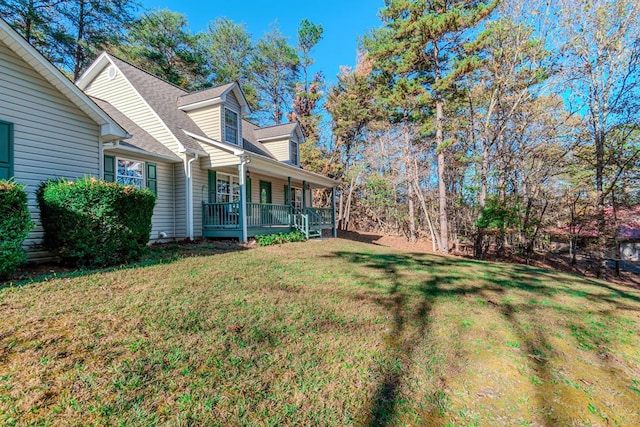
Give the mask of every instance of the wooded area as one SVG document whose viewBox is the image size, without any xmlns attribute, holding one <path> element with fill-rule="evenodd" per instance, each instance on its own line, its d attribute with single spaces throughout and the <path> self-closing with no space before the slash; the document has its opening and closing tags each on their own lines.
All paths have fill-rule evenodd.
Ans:
<svg viewBox="0 0 640 427">
<path fill-rule="evenodd" d="M 607 258 L 619 260 L 622 241 L 640 242 L 640 219 L 629 214 L 640 204 L 640 4 L 633 0 L 435 0 L 387 0 L 379 13 L 382 25 L 362 37 L 358 65 L 340 70 L 336 84 L 326 88 L 323 73 L 312 73 L 314 47 L 322 42 L 323 26 L 303 19 L 293 44 L 274 26 L 256 41 L 245 26 L 224 18 L 214 18 L 206 32 L 190 33 L 186 16 L 168 10 L 140 11 L 131 0 L 0 0 L 0 13 L 32 44 L 74 80 L 101 49 L 106 50 L 177 85 L 194 90 L 238 79 L 254 111 L 250 119 L 265 125 L 298 120 L 308 138 L 300 150 L 303 167 L 339 179 L 338 227 L 405 234 L 409 240 L 431 239 L 434 249 L 443 253 L 472 251 L 475 256 L 532 257 L 537 249 L 549 250 L 553 240 L 568 245 L 574 263 L 578 252 L 594 260 L 598 275 Z M 316 194 L 320 204 L 328 195 Z"/>
</svg>

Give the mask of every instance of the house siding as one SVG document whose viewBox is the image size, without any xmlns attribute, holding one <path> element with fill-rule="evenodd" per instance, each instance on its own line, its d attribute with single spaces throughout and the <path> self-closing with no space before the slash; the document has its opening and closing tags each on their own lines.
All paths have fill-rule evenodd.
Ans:
<svg viewBox="0 0 640 427">
<path fill-rule="evenodd" d="M 174 165 L 170 163 L 156 162 L 157 168 L 157 177 L 158 183 L 157 198 L 152 220 L 151 240 L 160 240 L 160 233 L 165 232 L 168 238 L 172 238 L 176 237 L 174 210 L 174 190 L 173 169 Z"/>
<path fill-rule="evenodd" d="M 122 72 L 118 71 L 114 79 L 110 80 L 107 74 L 108 68 L 113 65 L 107 65 L 88 86 L 84 91 L 89 95 L 107 101 L 157 140 L 174 152 L 178 152 L 180 148 L 180 144 L 170 131 L 124 76 Z"/>
<path fill-rule="evenodd" d="M 174 164 L 174 181 L 175 185 L 174 202 L 175 203 L 174 208 L 176 220 L 176 229 L 175 233 L 176 238 L 188 238 L 187 223 L 186 196 L 186 186 L 187 180 L 185 155 L 181 154 L 180 157 L 184 159 L 182 163 Z M 193 169 L 197 169 L 197 167 L 193 167 Z"/>
<path fill-rule="evenodd" d="M 222 136 L 221 127 L 222 117 L 221 115 L 222 107 L 219 103 L 219 105 L 210 106 L 195 110 L 190 111 L 187 113 L 190 117 L 208 138 L 218 141 L 222 141 Z"/>
<path fill-rule="evenodd" d="M 41 249 L 41 243 L 43 234 L 35 194 L 36 189 L 41 182 L 54 177 L 62 177 L 74 179 L 86 176 L 98 176 L 100 168 L 99 137 L 99 126 L 38 73 L 19 57 L 4 43 L 0 43 L 0 119 L 14 124 L 14 177 L 16 181 L 27 186 L 28 206 L 36 226 L 24 243 L 31 260 L 50 258 L 50 254 Z"/>
<path fill-rule="evenodd" d="M 202 158 L 201 163 L 201 167 L 204 169 L 213 169 L 221 167 L 232 166 L 238 165 L 240 161 L 237 156 L 226 151 L 204 144 L 202 144 L 206 151 L 209 155 L 209 157 Z"/>
<path fill-rule="evenodd" d="M 241 109 L 241 105 L 233 92 L 229 92 L 226 97 L 226 101 L 225 102 L 226 106 L 232 109 L 240 114 Z"/>
<path fill-rule="evenodd" d="M 116 75 L 111 81 L 106 73 L 111 64 L 106 66 L 86 88 L 85 93 L 107 101 L 157 140 L 175 153 L 179 153 L 180 146 L 176 138 L 148 105 L 120 71 Z M 185 163 L 176 164 L 166 164 L 158 169 L 159 192 L 166 191 L 168 196 L 160 201 L 154 210 L 153 226 L 151 236 L 151 240 L 157 239 L 161 231 L 166 232 L 170 237 L 179 239 L 187 237 L 185 197 L 186 181 Z M 184 159 L 184 154 L 178 156 Z"/>
<path fill-rule="evenodd" d="M 289 138 L 285 138 L 287 139 L 275 140 L 262 143 L 276 159 L 283 162 L 290 162 L 289 143 Z"/>
<path fill-rule="evenodd" d="M 260 199 L 259 180 L 271 182 L 272 188 L 272 204 L 285 204 L 284 186 L 288 185 L 288 180 L 251 172 L 250 175 L 252 181 L 251 196 L 252 203 L 259 203 Z M 292 187 L 302 188 L 302 184 L 300 182 L 292 181 Z M 307 207 L 309 205 L 308 191 L 307 193 Z"/>
<path fill-rule="evenodd" d="M 202 202 L 208 202 L 208 171 L 203 169 L 199 168 L 194 164 L 192 172 L 193 193 L 194 219 L 194 237 L 202 237 Z"/>
<path fill-rule="evenodd" d="M 115 156 L 117 158 L 156 164 L 157 188 L 157 196 L 152 219 L 152 229 L 150 235 L 150 241 L 157 241 L 162 240 L 159 234 L 163 232 L 167 234 L 167 239 L 178 237 L 176 233 L 174 202 L 174 164 L 160 161 L 156 159 L 143 157 L 127 152 L 120 152 L 112 150 L 106 150 L 105 155 Z"/>
</svg>

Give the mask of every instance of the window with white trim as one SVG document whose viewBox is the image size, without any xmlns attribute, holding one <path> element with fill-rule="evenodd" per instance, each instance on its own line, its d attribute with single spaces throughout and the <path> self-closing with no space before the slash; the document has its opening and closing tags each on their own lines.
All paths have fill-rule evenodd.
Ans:
<svg viewBox="0 0 640 427">
<path fill-rule="evenodd" d="M 299 165 L 299 157 L 298 144 L 295 140 L 290 140 L 290 154 L 291 164 L 295 165 Z"/>
<path fill-rule="evenodd" d="M 116 182 L 126 185 L 130 185 L 139 188 L 144 188 L 144 162 L 120 158 L 117 158 L 116 177 Z"/>
<path fill-rule="evenodd" d="M 233 144 L 238 145 L 239 123 L 238 113 L 235 112 L 225 107 L 224 124 L 225 122 L 225 141 Z"/>
<path fill-rule="evenodd" d="M 221 173 L 217 173 L 216 196 L 216 200 L 220 203 L 239 202 L 240 198 L 240 187 L 238 178 L 239 177 Z"/>
</svg>

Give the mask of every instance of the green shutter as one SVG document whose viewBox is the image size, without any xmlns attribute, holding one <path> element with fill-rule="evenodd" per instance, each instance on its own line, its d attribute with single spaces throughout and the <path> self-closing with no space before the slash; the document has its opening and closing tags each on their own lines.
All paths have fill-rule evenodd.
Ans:
<svg viewBox="0 0 640 427">
<path fill-rule="evenodd" d="M 216 203 L 217 175 L 215 170 L 209 170 L 208 173 L 208 177 L 209 199 L 209 203 Z"/>
<path fill-rule="evenodd" d="M 291 203 L 291 201 L 289 195 L 289 189 L 288 185 L 284 185 L 284 195 L 285 205 L 290 205 Z"/>
<path fill-rule="evenodd" d="M 105 155 L 104 158 L 104 181 L 111 182 L 115 182 L 116 180 L 115 160 L 115 156 Z"/>
<path fill-rule="evenodd" d="M 251 203 L 251 179 L 252 178 L 248 177 L 246 179 L 246 201 L 249 203 Z"/>
<path fill-rule="evenodd" d="M 157 165 L 153 163 L 146 163 L 146 182 L 147 186 L 153 193 L 157 195 Z"/>
<path fill-rule="evenodd" d="M 5 179 L 7 180 L 13 177 L 13 124 L 6 122 L 0 122 L 0 179 Z"/>
</svg>

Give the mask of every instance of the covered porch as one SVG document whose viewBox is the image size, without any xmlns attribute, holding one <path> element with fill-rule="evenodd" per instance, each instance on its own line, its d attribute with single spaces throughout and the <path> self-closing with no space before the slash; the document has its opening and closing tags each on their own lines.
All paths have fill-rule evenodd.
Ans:
<svg viewBox="0 0 640 427">
<path fill-rule="evenodd" d="M 326 177 L 302 170 L 298 167 L 263 159 L 259 156 L 247 156 L 242 158 L 239 165 L 208 169 L 208 198 L 203 197 L 202 206 L 202 237 L 222 237 L 235 238 L 244 241 L 257 235 L 273 234 L 295 231 L 301 232 L 307 239 L 321 237 L 326 229 L 331 231 L 331 235 L 335 236 L 335 193 L 334 182 Z M 313 207 L 313 189 L 330 189 L 332 204 L 328 207 Z"/>
<path fill-rule="evenodd" d="M 255 237 L 256 235 L 273 234 L 284 232 L 299 231 L 307 238 L 321 237 L 324 230 L 330 230 L 335 234 L 335 216 L 332 208 L 319 208 L 309 207 L 299 210 L 290 205 L 247 203 L 246 208 L 242 210 L 240 203 L 225 203 L 203 203 L 202 210 L 203 237 L 232 237 L 242 240 L 242 220 L 243 212 L 246 212 L 246 237 Z"/>
</svg>

